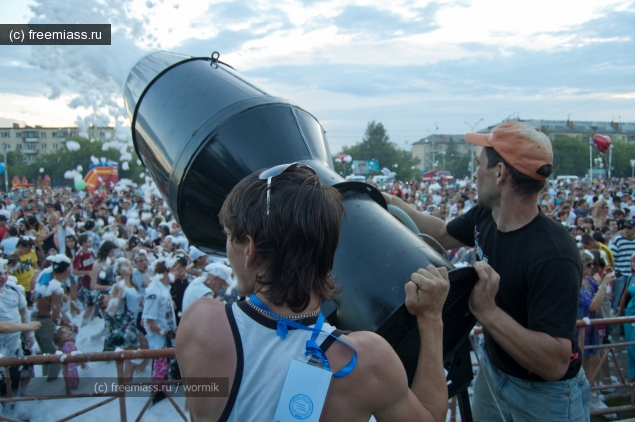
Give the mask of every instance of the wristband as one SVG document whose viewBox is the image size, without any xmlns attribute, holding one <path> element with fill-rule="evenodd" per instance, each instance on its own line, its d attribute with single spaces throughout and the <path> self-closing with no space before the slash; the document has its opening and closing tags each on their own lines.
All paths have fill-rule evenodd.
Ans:
<svg viewBox="0 0 635 422">
<path fill-rule="evenodd" d="M 161 328 L 159 332 L 159 333 L 161 336 L 165 336 L 166 334 L 166 330 L 162 328 Z"/>
</svg>

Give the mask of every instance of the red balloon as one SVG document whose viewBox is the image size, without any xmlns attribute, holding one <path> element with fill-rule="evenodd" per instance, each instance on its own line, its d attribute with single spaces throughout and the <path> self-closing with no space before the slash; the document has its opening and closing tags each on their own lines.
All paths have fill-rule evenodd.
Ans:
<svg viewBox="0 0 635 422">
<path fill-rule="evenodd" d="M 611 143 L 611 139 L 609 136 L 598 134 L 596 134 L 593 138 L 593 142 L 601 153 L 605 153 L 608 149 L 609 148 Z"/>
</svg>

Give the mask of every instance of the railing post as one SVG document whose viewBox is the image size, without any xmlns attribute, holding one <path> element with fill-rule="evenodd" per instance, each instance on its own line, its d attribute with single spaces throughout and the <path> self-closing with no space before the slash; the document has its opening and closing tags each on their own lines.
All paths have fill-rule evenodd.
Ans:
<svg viewBox="0 0 635 422">
<path fill-rule="evenodd" d="M 9 398 L 13 398 L 13 394 L 12 390 L 11 381 L 10 369 L 9 365 L 4 367 L 5 375 L 5 382 L 7 390 L 7 397 Z"/>
<path fill-rule="evenodd" d="M 582 354 L 581 359 L 582 357 L 582 361 L 584 364 L 585 359 L 584 354 L 584 350 L 585 334 L 586 326 L 581 326 L 583 327 L 579 327 L 578 344 Z"/>
<path fill-rule="evenodd" d="M 68 371 L 68 365 L 67 363 L 63 363 L 63 374 L 65 385 L 65 394 L 70 396 L 71 394 L 70 383 Z"/>
<path fill-rule="evenodd" d="M 123 392 L 120 389 L 119 396 L 120 418 L 121 422 L 127 422 L 126 400 L 125 402 L 126 397 L 125 388 Z M 117 376 L 119 385 L 123 385 L 126 381 L 124 375 L 124 361 L 120 359 L 116 360 Z"/>
</svg>

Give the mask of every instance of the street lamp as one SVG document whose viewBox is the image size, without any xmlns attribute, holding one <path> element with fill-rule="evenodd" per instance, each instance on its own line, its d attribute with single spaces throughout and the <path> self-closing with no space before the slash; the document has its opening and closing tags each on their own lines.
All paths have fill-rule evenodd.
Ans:
<svg viewBox="0 0 635 422">
<path fill-rule="evenodd" d="M 9 144 L 3 143 L 4 164 L 5 170 L 4 177 L 5 175 L 5 191 L 8 195 L 9 192 L 8 185 L 8 171 L 7 152 L 7 145 Z"/>
<path fill-rule="evenodd" d="M 471 152 L 471 164 L 470 168 L 472 172 L 475 168 L 475 149 L 473 146 L 470 148 Z M 475 132 L 475 129 L 480 122 L 484 120 L 481 118 L 473 124 L 471 126 L 469 123 L 465 122 L 463 123 L 469 126 L 470 128 L 472 133 Z"/>
</svg>

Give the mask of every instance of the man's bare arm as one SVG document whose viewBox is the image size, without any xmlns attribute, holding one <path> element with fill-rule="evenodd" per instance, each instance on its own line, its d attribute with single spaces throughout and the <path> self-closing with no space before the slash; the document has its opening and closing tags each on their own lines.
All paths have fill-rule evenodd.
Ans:
<svg viewBox="0 0 635 422">
<path fill-rule="evenodd" d="M 416 316 L 420 337 L 420 347 L 417 367 L 411 389 L 408 390 L 406 381 L 400 373 L 404 373 L 402 363 L 391 350 L 393 358 L 386 356 L 382 361 L 401 366 L 400 370 L 387 368 L 393 375 L 386 374 L 384 390 L 393 392 L 383 407 L 375 410 L 374 415 L 378 421 L 445 421 L 447 410 L 448 393 L 444 370 L 442 349 L 443 327 L 441 311 L 450 287 L 446 268 L 437 269 L 430 265 L 425 270 L 421 269 L 411 277 L 411 282 L 406 284 L 406 306 L 409 312 Z"/>
<path fill-rule="evenodd" d="M 41 323 L 37 321 L 26 323 L 18 323 L 7 321 L 2 321 L 0 324 L 0 334 L 7 334 L 22 331 L 29 331 L 29 332 L 37 330 L 41 327 Z"/>
<path fill-rule="evenodd" d="M 420 232 L 429 235 L 439 242 L 446 250 L 464 246 L 463 244 L 449 234 L 446 229 L 446 223 L 442 220 L 436 217 L 419 212 L 403 201 L 395 196 L 384 193 L 382 193 L 387 203 L 396 206 L 401 209 L 409 215 L 417 226 Z"/>
<path fill-rule="evenodd" d="M 177 359 L 179 363 L 184 384 L 195 383 L 197 378 L 228 377 L 230 389 L 234 381 L 237 359 L 237 355 L 230 326 L 226 316 L 224 304 L 216 300 L 203 298 L 192 303 L 183 314 L 175 342 L 175 350 Z M 193 419 L 197 422 L 216 421 L 220 418 L 228 399 L 227 397 L 187 397 L 187 404 Z"/>
<path fill-rule="evenodd" d="M 566 373 L 569 363 L 571 352 L 571 341 L 563 338 L 554 337 L 545 333 L 530 330 L 522 326 L 506 313 L 496 306 L 494 299 L 498 290 L 499 276 L 487 263 L 480 261 L 473 265 L 479 276 L 479 280 L 475 286 L 471 295 L 469 304 L 472 312 L 488 333 L 503 349 L 523 367 L 548 381 L 557 381 Z"/>
</svg>

